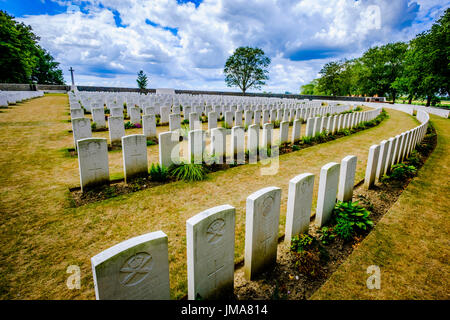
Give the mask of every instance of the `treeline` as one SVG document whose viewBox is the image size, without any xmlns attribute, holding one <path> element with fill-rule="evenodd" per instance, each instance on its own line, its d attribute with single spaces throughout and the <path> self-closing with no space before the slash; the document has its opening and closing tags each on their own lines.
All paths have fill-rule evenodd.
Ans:
<svg viewBox="0 0 450 320">
<path fill-rule="evenodd" d="M 0 10 L 0 82 L 5 83 L 30 83 L 47 84 L 64 84 L 63 74 L 59 67 L 59 63 L 54 61 L 54 58 L 44 49 L 38 45 L 39 37 L 34 34 L 31 27 L 19 22 L 15 21 L 14 18 L 7 13 Z"/>
<path fill-rule="evenodd" d="M 440 100 L 437 96 L 449 96 L 450 64 L 450 9 L 447 9 L 444 14 L 429 30 L 418 35 L 408 43 L 400 42 L 370 48 L 359 58 L 348 60 L 330 62 L 324 65 L 320 72 L 320 78 L 314 80 L 310 83 L 301 87 L 301 94 L 347 96 L 384 96 L 395 102 L 396 98 L 400 96 L 408 97 L 409 103 L 414 99 L 427 99 L 427 106 L 433 105 Z"/>
</svg>

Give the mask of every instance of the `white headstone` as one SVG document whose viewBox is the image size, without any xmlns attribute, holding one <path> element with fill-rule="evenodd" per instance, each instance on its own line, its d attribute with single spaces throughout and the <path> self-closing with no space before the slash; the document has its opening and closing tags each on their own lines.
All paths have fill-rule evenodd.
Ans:
<svg viewBox="0 0 450 320">
<path fill-rule="evenodd" d="M 147 149 L 146 143 L 146 139 L 145 135 L 136 134 L 122 137 L 122 152 L 123 156 L 124 172 L 125 182 L 128 183 L 132 179 L 138 177 L 146 177 L 148 174 Z"/>
<path fill-rule="evenodd" d="M 180 159 L 180 154 L 179 139 L 180 135 L 178 131 L 170 131 L 168 132 L 164 132 L 159 134 L 159 159 L 160 165 L 164 166 L 168 168 L 171 165 L 175 163 L 179 163 Z"/>
<path fill-rule="evenodd" d="M 357 157 L 352 155 L 344 157 L 341 162 L 338 191 L 337 199 L 344 202 L 352 201 L 354 184 L 355 174 L 356 173 Z"/>
<path fill-rule="evenodd" d="M 285 232 L 285 241 L 290 245 L 292 237 L 301 233 L 308 233 L 311 214 L 312 201 L 314 182 L 314 175 L 310 173 L 304 173 L 290 180 L 289 185 Z"/>
<path fill-rule="evenodd" d="M 169 117 L 169 130 L 172 131 L 178 130 L 181 129 L 181 115 L 178 113 L 174 113 L 176 114 L 170 114 Z"/>
<path fill-rule="evenodd" d="M 374 145 L 370 147 L 366 169 L 364 183 L 365 188 L 369 189 L 370 188 L 374 185 L 379 156 L 380 149 L 380 145 Z"/>
<path fill-rule="evenodd" d="M 161 231 L 157 231 L 129 239 L 107 249 L 91 258 L 96 297 L 99 300 L 170 300 L 169 272 L 168 249 L 168 237 Z"/>
<path fill-rule="evenodd" d="M 321 168 L 316 212 L 315 223 L 316 227 L 322 227 L 330 218 L 335 205 L 338 186 L 340 166 L 338 163 L 331 162 L 327 164 Z"/>
<path fill-rule="evenodd" d="M 234 281 L 234 259 L 235 225 L 235 208 L 229 205 L 223 205 L 209 209 L 198 214 L 186 221 L 187 258 L 188 280 L 188 299 L 192 300 L 199 299 L 212 299 L 229 298 L 233 295 Z"/>
<path fill-rule="evenodd" d="M 108 157 L 107 140 L 103 138 L 85 138 L 77 141 L 78 158 L 81 190 L 83 192 L 90 188 L 105 184 L 109 184 L 109 176 Z"/>
<path fill-rule="evenodd" d="M 153 114 L 147 114 L 142 116 L 143 128 L 143 133 L 146 137 L 147 138 L 151 138 L 156 137 L 156 124 L 155 115 Z"/>
<path fill-rule="evenodd" d="M 118 117 L 110 116 L 108 119 L 109 134 L 111 145 L 120 145 L 122 136 L 125 136 L 124 119 L 123 117 Z"/>
<path fill-rule="evenodd" d="M 278 232 L 280 211 L 281 189 L 276 187 L 269 187 L 260 190 L 250 195 L 247 199 L 246 205 L 245 244 L 244 271 L 244 275 L 248 280 L 252 280 L 258 275 L 274 265 L 276 261 L 278 241 Z"/>
<path fill-rule="evenodd" d="M 81 139 L 84 139 L 92 137 L 91 120 L 87 118 L 76 118 L 71 120 L 72 122 L 72 128 L 75 147 L 77 146 L 77 141 Z"/>
</svg>

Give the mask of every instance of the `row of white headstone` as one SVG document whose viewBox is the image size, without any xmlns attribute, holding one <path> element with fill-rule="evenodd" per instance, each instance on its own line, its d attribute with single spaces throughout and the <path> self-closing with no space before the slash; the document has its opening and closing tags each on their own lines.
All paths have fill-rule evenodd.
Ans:
<svg viewBox="0 0 450 320">
<path fill-rule="evenodd" d="M 382 178 L 384 174 L 389 174 L 393 165 L 401 162 L 406 159 L 419 143 L 421 142 L 425 135 L 427 130 L 429 119 L 429 115 L 426 111 L 419 110 L 416 117 L 421 124 L 417 127 L 385 140 L 381 141 L 380 144 L 372 145 L 369 150 L 368 158 L 364 182 L 364 186 L 369 189 Z"/>
<path fill-rule="evenodd" d="M 133 238 L 120 243 L 91 258 L 96 297 L 98 299 L 170 299 L 168 248 L 168 236 L 160 230 Z M 234 288 L 235 220 L 236 209 L 230 205 L 221 205 L 199 213 L 186 221 L 188 295 L 188 299 L 215 299 L 232 297 Z M 247 198 L 246 207 L 244 270 L 245 277 L 249 280 L 254 280 L 257 276 L 273 267 L 276 262 L 281 198 L 281 189 L 277 187 L 267 187 L 252 194 Z M 332 162 L 322 167 L 320 174 L 315 223 L 319 227 L 323 226 L 330 218 L 336 199 L 343 201 L 351 201 L 352 197 L 357 160 L 356 156 L 346 156 L 340 164 Z M 310 222 L 315 175 L 308 173 L 303 173 L 290 180 L 287 203 L 285 241 L 290 243 L 293 236 L 308 232 Z"/>
<path fill-rule="evenodd" d="M 322 115 L 330 113 L 339 113 L 349 110 L 350 106 L 337 106 L 331 107 L 292 109 L 265 110 L 245 111 L 244 116 L 244 122 L 242 122 L 242 111 L 225 111 L 225 116 L 224 120 L 228 127 L 233 126 L 233 119 L 235 126 L 250 126 L 253 122 L 257 124 L 278 121 L 292 121 L 295 119 L 304 119 L 310 116 Z M 142 123 L 143 133 L 147 138 L 152 138 L 156 137 L 156 124 L 155 111 L 153 107 L 146 107 L 141 119 L 141 110 L 137 107 L 133 107 L 128 111 L 131 123 Z M 71 115 L 73 136 L 75 147 L 77 140 L 92 137 L 91 120 L 84 117 L 84 112 L 80 105 L 70 108 Z M 122 136 L 125 135 L 123 108 L 118 107 L 111 109 L 111 114 L 108 118 L 109 139 L 112 145 L 120 144 Z M 170 131 L 181 129 L 181 116 L 179 107 L 172 107 L 172 113 L 170 113 L 170 107 L 161 107 L 161 123 L 168 122 Z M 199 107 L 193 113 L 186 107 L 184 111 L 184 119 L 189 119 L 189 124 L 190 130 L 199 129 L 201 128 L 200 116 L 205 108 Z M 93 108 L 91 112 L 92 114 L 92 121 L 96 124 L 96 128 L 106 128 L 106 124 L 104 108 Z M 215 107 L 213 111 L 208 111 L 208 130 L 217 128 L 217 124 L 221 111 L 221 107 Z"/>
<path fill-rule="evenodd" d="M 308 107 L 316 107 L 321 106 L 322 101 L 314 101 L 286 98 L 249 97 L 226 95 L 202 95 L 180 94 L 149 94 L 145 95 L 132 92 L 79 92 L 75 93 L 69 92 L 69 98 L 70 104 L 79 102 L 89 111 L 95 105 L 106 105 L 110 108 L 125 105 L 130 106 L 139 105 L 143 109 L 148 106 L 156 107 L 158 111 L 160 106 L 172 106 L 177 105 L 190 106 L 219 105 L 223 106 L 240 105 L 246 106 L 257 105 L 280 106 L 283 105 L 290 107 L 301 105 Z M 336 101 L 330 101 L 328 105 L 337 105 Z"/>
<path fill-rule="evenodd" d="M 0 107 L 6 107 L 11 104 L 13 104 L 34 98 L 45 96 L 43 91 L 0 91 Z"/>
<path fill-rule="evenodd" d="M 279 141 L 274 141 L 273 124 L 267 123 L 263 125 L 261 144 L 260 141 L 260 124 L 253 124 L 249 126 L 247 140 L 245 138 L 245 128 L 241 126 L 236 126 L 231 129 L 231 147 L 227 148 L 227 130 L 223 128 L 211 128 L 210 133 L 210 146 L 209 151 L 205 149 L 208 133 L 200 129 L 188 131 L 187 161 L 199 164 L 210 161 L 221 165 L 225 162 L 233 164 L 245 164 L 245 155 L 247 150 L 249 163 L 257 163 L 258 159 L 263 160 L 268 159 L 266 151 L 274 145 L 279 145 L 290 141 L 294 143 L 301 139 L 301 119 L 295 119 L 293 125 L 293 130 L 289 141 L 289 121 L 281 121 L 280 128 Z M 77 142 L 80 182 L 82 192 L 90 188 L 109 183 L 109 170 L 107 140 L 103 138 L 92 138 L 90 120 L 86 118 L 77 118 L 72 120 L 74 131 L 74 138 Z M 119 140 L 122 146 L 124 177 L 126 182 L 136 177 L 148 175 L 147 146 L 146 142 L 148 136 L 138 134 L 125 136 L 122 118 L 118 117 L 117 126 L 115 121 L 116 117 L 110 117 L 110 135 L 112 143 Z M 180 148 L 180 130 L 159 133 L 159 164 L 166 167 L 181 163 Z M 332 117 L 317 117 L 308 119 L 308 125 L 312 121 L 333 124 L 332 130 L 328 127 L 321 128 L 332 134 L 335 129 L 339 130 L 347 126 L 356 125 L 361 121 L 369 121 L 377 116 L 381 110 L 375 110 L 348 114 Z M 271 157 L 275 157 L 279 154 L 276 149 L 271 153 Z M 116 140 L 111 135 L 118 132 Z M 80 132 L 86 132 L 86 136 L 80 136 Z M 193 115 L 191 112 L 191 123 L 194 123 Z M 144 132 L 148 128 L 144 121 Z M 154 116 L 152 124 L 155 131 Z M 178 118 L 175 123 L 180 123 Z M 328 119 L 327 123 L 322 119 Z M 343 123 L 338 119 L 344 119 Z"/>
<path fill-rule="evenodd" d="M 369 111 L 348 113 L 337 115 L 325 117 L 320 117 L 308 118 L 307 120 L 305 136 L 308 137 L 313 137 L 318 134 L 324 132 L 332 134 L 344 129 L 349 129 L 353 128 L 357 126 L 361 123 L 370 121 L 376 118 L 380 114 L 382 110 L 381 108 L 377 108 L 377 109 Z"/>
</svg>

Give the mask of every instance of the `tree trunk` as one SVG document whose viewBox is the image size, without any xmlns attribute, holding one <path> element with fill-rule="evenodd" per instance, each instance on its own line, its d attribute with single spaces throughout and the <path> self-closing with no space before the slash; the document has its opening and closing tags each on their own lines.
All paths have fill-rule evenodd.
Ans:
<svg viewBox="0 0 450 320">
<path fill-rule="evenodd" d="M 396 92 L 393 92 L 392 94 L 393 100 L 393 104 L 395 104 L 396 96 Z"/>
<path fill-rule="evenodd" d="M 428 95 L 427 98 L 426 108 L 427 107 L 429 107 L 431 102 L 432 96 Z"/>
<path fill-rule="evenodd" d="M 408 104 L 412 104 L 412 100 L 413 98 L 414 97 L 410 96 L 409 95 Z"/>
</svg>

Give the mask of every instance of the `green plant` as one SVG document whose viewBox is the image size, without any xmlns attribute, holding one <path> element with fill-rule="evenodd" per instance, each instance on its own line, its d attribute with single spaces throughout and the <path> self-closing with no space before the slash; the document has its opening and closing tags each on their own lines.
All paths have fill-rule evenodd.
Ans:
<svg viewBox="0 0 450 320">
<path fill-rule="evenodd" d="M 125 129 L 128 129 L 135 128 L 135 125 L 133 124 L 129 121 L 128 120 L 125 124 Z"/>
<path fill-rule="evenodd" d="M 156 142 L 153 140 L 147 140 L 146 145 L 149 146 L 156 145 Z"/>
<path fill-rule="evenodd" d="M 96 130 L 97 126 L 96 122 L 92 122 L 91 124 L 91 128 L 92 130 Z"/>
<path fill-rule="evenodd" d="M 293 254 L 295 258 L 295 265 L 301 273 L 311 278 L 317 278 L 323 274 L 323 270 L 320 263 L 320 253 L 317 247 L 313 249 L 308 251 L 303 251 L 299 253 L 295 252 Z"/>
<path fill-rule="evenodd" d="M 273 128 L 279 128 L 280 126 L 280 121 L 279 120 L 275 120 L 271 123 L 273 123 Z"/>
<path fill-rule="evenodd" d="M 413 150 L 410 155 L 406 161 L 407 164 L 413 166 L 417 168 L 420 164 L 421 161 L 420 160 L 418 152 L 415 150 Z"/>
<path fill-rule="evenodd" d="M 298 253 L 311 249 L 315 245 L 316 239 L 307 234 L 301 234 L 294 236 L 291 240 L 291 245 L 290 250 Z"/>
<path fill-rule="evenodd" d="M 293 145 L 292 148 L 293 151 L 297 151 L 301 149 L 300 146 L 296 145 Z"/>
<path fill-rule="evenodd" d="M 398 181 L 403 181 L 407 179 L 415 176 L 417 172 L 417 170 L 415 166 L 406 164 L 407 163 L 400 163 L 393 166 L 392 165 L 391 172 L 389 179 L 390 179 Z"/>
<path fill-rule="evenodd" d="M 359 233 L 368 229 L 373 226 L 373 221 L 369 218 L 370 212 L 365 208 L 359 205 L 358 202 L 344 202 L 338 201 L 335 206 L 333 213 L 333 217 L 335 224 L 333 230 L 336 235 L 346 241 L 349 240 Z"/>
<path fill-rule="evenodd" d="M 159 164 L 154 164 L 152 163 L 150 170 L 150 176 L 151 180 L 160 182 L 164 182 L 168 180 L 169 178 L 169 171 L 166 167 Z"/>
<path fill-rule="evenodd" d="M 336 235 L 331 227 L 324 226 L 318 231 L 319 235 L 319 240 L 322 244 L 326 245 L 331 243 L 335 239 Z"/>
<path fill-rule="evenodd" d="M 182 162 L 182 163 L 173 165 L 169 168 L 169 172 L 171 176 L 178 180 L 191 181 L 200 181 L 206 179 L 207 174 L 206 170 L 202 164 L 186 163 Z"/>
<path fill-rule="evenodd" d="M 303 144 L 310 145 L 313 143 L 313 138 L 308 136 L 303 136 L 305 137 L 302 137 L 301 141 Z"/>
</svg>

